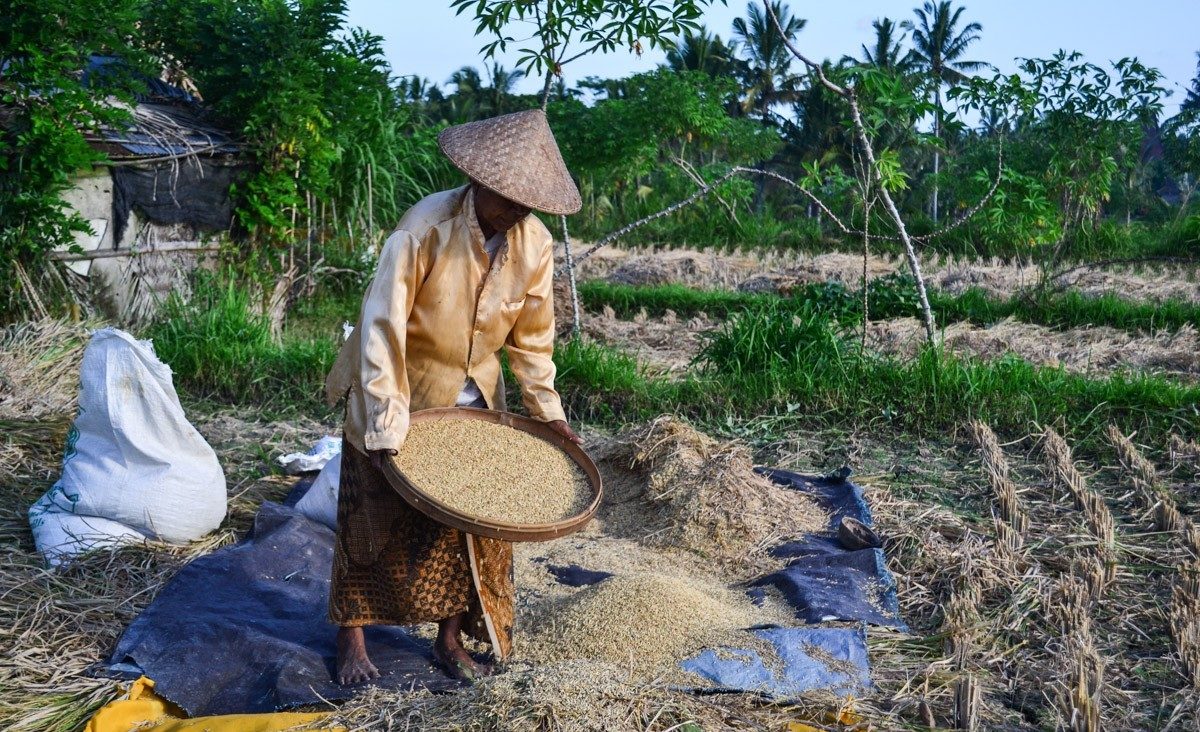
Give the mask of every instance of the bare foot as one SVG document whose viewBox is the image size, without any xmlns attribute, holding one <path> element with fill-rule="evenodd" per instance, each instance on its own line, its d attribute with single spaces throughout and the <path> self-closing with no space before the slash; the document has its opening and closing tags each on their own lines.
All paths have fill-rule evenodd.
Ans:
<svg viewBox="0 0 1200 732">
<path fill-rule="evenodd" d="M 342 685 L 354 684 L 377 678 L 381 675 L 378 670 L 369 659 L 366 650 L 363 629 L 359 627 L 340 627 L 337 634 L 337 669 L 338 683 Z"/>
<path fill-rule="evenodd" d="M 434 656 L 437 662 L 450 677 L 459 680 L 472 681 L 492 674 L 492 666 L 476 662 L 457 640 L 444 644 L 440 638 L 434 645 Z"/>
</svg>

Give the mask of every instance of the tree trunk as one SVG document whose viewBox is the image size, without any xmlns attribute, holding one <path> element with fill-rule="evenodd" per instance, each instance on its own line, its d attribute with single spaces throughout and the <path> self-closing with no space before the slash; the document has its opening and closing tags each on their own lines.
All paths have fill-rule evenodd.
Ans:
<svg viewBox="0 0 1200 732">
<path fill-rule="evenodd" d="M 568 275 L 572 313 L 572 337 L 578 337 L 581 331 L 581 320 L 575 266 L 566 216 L 562 215 L 560 219 L 563 235 L 565 259 Z"/>
<path fill-rule="evenodd" d="M 859 108 L 855 91 L 852 87 L 847 92 L 846 97 L 851 110 L 852 119 L 857 135 L 868 165 L 885 207 L 896 226 L 911 270 L 916 281 L 923 319 L 928 341 L 932 343 L 936 335 L 936 326 L 918 256 L 905 224 L 886 186 L 881 172 Z"/>
<path fill-rule="evenodd" d="M 552 82 L 554 75 L 553 68 L 549 68 L 547 72 L 541 96 L 541 106 L 542 111 L 546 111 L 552 86 Z"/>
<path fill-rule="evenodd" d="M 939 217 L 939 187 L 937 177 L 940 172 L 940 149 L 935 148 L 934 161 L 934 176 L 935 178 L 932 196 L 932 220 L 935 227 L 938 223 Z M 940 80 L 935 91 L 935 112 L 934 131 L 935 137 L 940 144 L 941 120 L 942 112 L 941 105 Z"/>
</svg>

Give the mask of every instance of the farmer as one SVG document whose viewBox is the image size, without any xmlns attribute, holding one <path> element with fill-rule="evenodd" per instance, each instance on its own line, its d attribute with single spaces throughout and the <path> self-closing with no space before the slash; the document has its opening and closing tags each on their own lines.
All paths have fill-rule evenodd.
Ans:
<svg viewBox="0 0 1200 732">
<path fill-rule="evenodd" d="M 347 398 L 336 538 L 329 611 L 337 633 L 337 675 L 343 685 L 379 677 L 364 645 L 365 625 L 405 625 L 434 621 L 440 626 L 434 648 L 435 661 L 452 677 L 470 680 L 491 670 L 473 660 L 461 643 L 462 632 L 491 645 L 494 657 L 505 659 L 512 645 L 514 591 L 511 543 L 466 534 L 435 522 L 409 506 L 384 478 L 383 465 L 403 445 L 413 411 L 452 406 L 505 409 L 499 349 L 504 348 L 528 413 L 571 440 L 580 441 L 566 422 L 554 381 L 553 347 L 552 236 L 531 210 L 566 215 L 580 210 L 581 199 L 563 161 L 543 111 L 531 110 L 448 128 L 437 137 L 440 149 L 471 179 L 468 185 L 428 196 L 410 208 L 383 246 L 374 278 L 365 295 L 357 327 L 341 351 L 325 385 L 328 399 Z"/>
</svg>

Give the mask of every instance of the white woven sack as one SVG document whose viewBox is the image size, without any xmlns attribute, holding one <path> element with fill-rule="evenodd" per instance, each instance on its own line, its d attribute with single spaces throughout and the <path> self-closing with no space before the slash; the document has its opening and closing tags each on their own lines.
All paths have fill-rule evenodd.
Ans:
<svg viewBox="0 0 1200 732">
<path fill-rule="evenodd" d="M 65 553 L 55 543 L 64 533 L 71 536 L 72 527 L 52 526 L 63 523 L 59 514 L 96 518 L 118 523 L 131 531 L 125 533 L 99 520 L 87 523 L 93 546 L 107 530 L 116 544 L 139 535 L 172 543 L 192 541 L 217 528 L 226 514 L 226 482 L 215 453 L 185 417 L 171 379 L 170 369 L 155 356 L 152 345 L 118 329 L 106 328 L 94 332 L 82 360 L 79 411 L 68 438 L 61 479 L 29 511 L 38 549 L 47 555 Z"/>
<path fill-rule="evenodd" d="M 119 522 L 92 516 L 81 516 L 64 511 L 54 504 L 52 493 L 47 491 L 29 510 L 30 523 L 37 548 L 49 565 L 54 566 L 84 552 L 143 542 L 147 539 L 145 535 Z"/>
<path fill-rule="evenodd" d="M 341 452 L 330 459 L 321 470 L 311 487 L 296 504 L 296 510 L 306 517 L 336 531 L 338 494 L 340 478 Z"/>
</svg>

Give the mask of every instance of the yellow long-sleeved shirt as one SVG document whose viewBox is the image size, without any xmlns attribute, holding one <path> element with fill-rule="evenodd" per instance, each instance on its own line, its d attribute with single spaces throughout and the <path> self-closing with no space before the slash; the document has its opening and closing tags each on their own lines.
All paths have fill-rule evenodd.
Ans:
<svg viewBox="0 0 1200 732">
<path fill-rule="evenodd" d="M 551 359 L 554 339 L 552 238 L 545 226 L 532 214 L 512 227 L 490 267 L 470 185 L 426 197 L 406 213 L 382 249 L 375 275 L 365 295 L 357 327 L 343 347 L 326 382 L 326 395 L 330 402 L 347 395 L 346 437 L 361 450 L 399 449 L 407 433 L 410 411 L 453 405 L 467 378 L 474 380 L 491 408 L 503 408 L 504 390 L 498 353 L 503 346 L 522 390 L 525 407 L 534 418 L 544 421 L 565 419 L 558 394 L 554 388 L 555 367 Z"/>
</svg>

